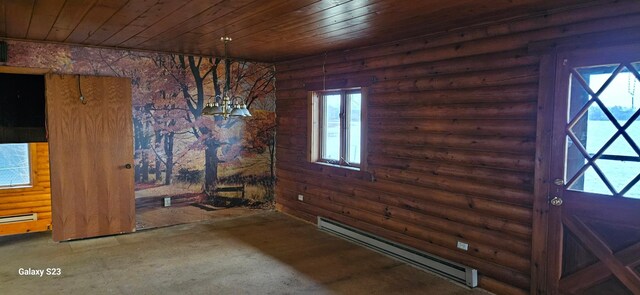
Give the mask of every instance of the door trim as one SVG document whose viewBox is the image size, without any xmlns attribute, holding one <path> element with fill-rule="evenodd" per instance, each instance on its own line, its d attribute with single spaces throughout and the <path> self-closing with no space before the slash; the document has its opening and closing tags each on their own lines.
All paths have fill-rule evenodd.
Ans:
<svg viewBox="0 0 640 295">
<path fill-rule="evenodd" d="M 11 66 L 0 66 L 0 73 L 15 74 L 21 74 L 40 75 L 44 75 L 48 73 L 51 73 L 52 71 L 51 69 L 43 68 L 18 67 Z"/>
<path fill-rule="evenodd" d="M 533 204 L 532 237 L 531 282 L 530 294 L 548 294 L 549 287 L 547 270 L 549 265 L 547 260 L 548 252 L 549 208 L 548 198 L 550 187 L 548 182 L 550 178 L 550 159 L 552 146 L 551 137 L 553 129 L 555 84 L 556 76 L 556 63 L 557 53 L 555 49 L 541 56 L 539 70 L 540 76 L 538 93 L 536 139 L 534 199 Z"/>
</svg>

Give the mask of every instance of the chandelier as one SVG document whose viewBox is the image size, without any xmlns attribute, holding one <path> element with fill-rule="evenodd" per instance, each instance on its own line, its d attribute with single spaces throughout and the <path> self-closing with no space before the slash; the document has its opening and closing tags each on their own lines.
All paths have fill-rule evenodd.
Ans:
<svg viewBox="0 0 640 295">
<path fill-rule="evenodd" d="M 241 97 L 233 95 L 230 90 L 230 61 L 227 55 L 227 43 L 233 40 L 229 37 L 221 37 L 221 40 L 224 44 L 225 75 L 226 80 L 224 90 L 221 97 L 216 94 L 213 105 L 210 100 L 202 110 L 202 115 L 207 115 L 222 116 L 226 121 L 230 116 L 243 117 L 251 116 L 251 115 L 246 105 Z M 221 100 L 221 104 L 217 102 Z"/>
</svg>

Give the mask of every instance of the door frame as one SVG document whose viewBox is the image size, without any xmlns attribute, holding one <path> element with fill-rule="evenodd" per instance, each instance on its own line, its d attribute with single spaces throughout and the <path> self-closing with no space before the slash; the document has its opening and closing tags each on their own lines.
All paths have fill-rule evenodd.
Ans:
<svg viewBox="0 0 640 295">
<path fill-rule="evenodd" d="M 537 112 L 534 197 L 533 203 L 532 224 L 531 288 L 529 294 L 557 294 L 558 287 L 556 278 L 559 274 L 560 269 L 551 269 L 553 265 L 552 261 L 557 260 L 560 254 L 559 249 L 552 249 L 551 245 L 557 247 L 561 245 L 557 239 L 561 235 L 550 235 L 551 232 L 561 230 L 560 210 L 550 210 L 550 192 L 555 186 L 552 182 L 552 149 L 560 143 L 552 137 L 554 128 L 555 94 L 558 90 L 557 77 L 560 71 L 559 58 L 571 52 L 593 50 L 640 44 L 640 40 L 615 37 L 607 42 L 607 35 L 597 34 L 601 39 L 596 42 L 589 43 L 584 40 L 578 42 L 571 40 L 553 42 L 535 43 L 529 45 L 529 53 L 540 55 L 539 74 L 539 82 Z"/>
<path fill-rule="evenodd" d="M 50 212 L 51 216 L 42 218 L 38 215 L 38 220 L 16 223 L 7 224 L 0 226 L 0 236 L 4 235 L 21 234 L 32 232 L 51 231 L 53 212 L 52 208 L 48 211 L 42 212 L 44 213 Z M 37 173 L 41 172 L 36 164 L 38 157 L 36 153 L 37 148 L 36 143 L 29 143 L 29 154 L 31 177 L 32 182 L 30 186 L 21 188 L 8 189 L 6 190 L 9 195 L 17 195 L 29 192 L 37 191 L 45 194 L 47 190 L 41 191 L 35 188 L 42 185 L 43 185 L 42 180 L 38 180 Z M 51 72 L 51 69 L 43 68 L 20 67 L 0 65 L 0 74 L 14 74 L 18 75 L 45 76 L 46 74 Z M 49 193 L 48 201 L 51 202 L 51 194 Z M 49 185 L 51 181 L 46 181 L 45 184 Z"/>
<path fill-rule="evenodd" d="M 551 187 L 550 181 L 551 167 L 551 158 L 555 95 L 557 49 L 554 48 L 540 56 L 540 71 L 538 95 L 536 137 L 535 169 L 534 178 L 534 194 L 532 218 L 532 247 L 531 270 L 531 283 L 530 294 L 548 294 L 550 287 L 548 283 L 548 232 L 550 223 L 558 220 L 549 220 L 554 217 L 549 215 L 549 194 Z"/>
</svg>

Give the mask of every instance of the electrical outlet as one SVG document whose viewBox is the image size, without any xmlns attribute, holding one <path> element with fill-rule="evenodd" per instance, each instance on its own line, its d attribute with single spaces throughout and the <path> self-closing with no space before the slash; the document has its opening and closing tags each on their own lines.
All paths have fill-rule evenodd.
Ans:
<svg viewBox="0 0 640 295">
<path fill-rule="evenodd" d="M 164 207 L 168 207 L 171 206 L 171 198 L 169 197 L 165 197 L 164 200 Z"/>
<path fill-rule="evenodd" d="M 297 196 L 297 197 L 299 201 L 304 201 L 304 196 L 300 194 Z"/>
<path fill-rule="evenodd" d="M 457 248 L 462 249 L 460 250 L 468 251 L 468 244 L 460 241 L 458 241 L 457 244 Z"/>
</svg>

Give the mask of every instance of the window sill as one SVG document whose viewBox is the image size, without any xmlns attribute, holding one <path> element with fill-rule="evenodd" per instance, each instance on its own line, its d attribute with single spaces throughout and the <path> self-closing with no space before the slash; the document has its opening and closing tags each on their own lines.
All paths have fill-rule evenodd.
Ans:
<svg viewBox="0 0 640 295">
<path fill-rule="evenodd" d="M 353 177 L 371 182 L 375 182 L 375 178 L 373 174 L 362 169 L 362 167 L 354 167 L 344 166 L 322 162 L 310 162 L 311 164 L 316 165 L 321 167 L 324 172 L 322 173 L 337 174 L 344 174 L 342 175 Z"/>
<path fill-rule="evenodd" d="M 351 170 L 354 171 L 359 171 L 361 170 L 360 167 L 343 166 L 343 165 L 327 163 L 325 162 L 313 162 L 313 163 L 326 166 L 338 168 Z"/>
<path fill-rule="evenodd" d="M 28 185 L 10 186 L 0 186 L 0 191 L 4 191 L 19 190 L 29 189 L 33 188 L 33 185 L 29 184 Z"/>
</svg>

